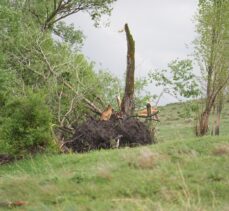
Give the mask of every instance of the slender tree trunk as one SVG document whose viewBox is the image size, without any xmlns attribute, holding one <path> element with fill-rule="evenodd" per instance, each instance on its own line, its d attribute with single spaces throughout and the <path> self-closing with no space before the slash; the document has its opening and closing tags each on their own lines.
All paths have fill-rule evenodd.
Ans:
<svg viewBox="0 0 229 211">
<path fill-rule="evenodd" d="M 219 103 L 217 106 L 217 117 L 215 131 L 215 135 L 219 135 L 220 133 L 220 123 L 222 108 L 223 106 L 222 105 L 223 103 L 221 99 Z"/>
<path fill-rule="evenodd" d="M 214 136 L 215 135 L 215 131 L 216 121 L 214 117 L 215 115 L 215 105 L 213 106 L 212 117 L 213 115 L 212 126 L 211 135 Z"/>
<path fill-rule="evenodd" d="M 127 41 L 127 63 L 126 80 L 124 97 L 123 97 L 121 105 L 121 111 L 126 114 L 129 115 L 133 115 L 134 111 L 134 81 L 135 63 L 135 43 L 131 34 L 129 28 L 127 24 L 125 24 L 125 29 Z"/>
</svg>

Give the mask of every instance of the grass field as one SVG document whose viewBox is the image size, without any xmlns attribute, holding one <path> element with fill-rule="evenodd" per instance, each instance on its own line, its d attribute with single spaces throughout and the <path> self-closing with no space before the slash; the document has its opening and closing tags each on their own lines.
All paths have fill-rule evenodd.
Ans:
<svg viewBox="0 0 229 211">
<path fill-rule="evenodd" d="M 185 211 L 229 211 L 229 132 L 229 114 L 227 110 L 224 111 L 222 121 L 222 136 L 218 137 L 207 136 L 203 138 L 195 138 L 192 131 L 194 120 L 181 117 L 184 107 L 180 104 L 171 104 L 160 110 L 161 122 L 158 126 L 158 144 L 154 145 L 135 148 L 125 148 L 117 150 L 104 150 L 83 154 L 53 155 L 39 155 L 33 158 L 0 167 L 0 210 L 67 210 L 132 210 Z M 27 203 L 21 207 L 8 207 L 9 202 L 13 202 L 18 200 Z"/>
</svg>

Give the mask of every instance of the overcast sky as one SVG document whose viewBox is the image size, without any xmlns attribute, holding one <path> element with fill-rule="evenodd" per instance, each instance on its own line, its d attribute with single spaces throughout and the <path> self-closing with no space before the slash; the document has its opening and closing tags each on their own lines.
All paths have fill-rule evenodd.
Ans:
<svg viewBox="0 0 229 211">
<path fill-rule="evenodd" d="M 70 16 L 67 20 L 68 23 L 74 23 L 75 27 L 80 27 L 86 36 L 85 44 L 82 50 L 89 59 L 96 62 L 97 68 L 106 69 L 122 79 L 126 68 L 126 55 L 127 47 L 125 33 L 119 33 L 118 31 L 123 28 L 124 24 L 128 23 L 130 29 L 135 41 L 136 49 L 135 58 L 136 56 L 136 76 L 145 76 L 150 69 L 154 69 L 166 67 L 171 60 L 178 58 L 185 58 L 192 53 L 192 49 L 191 42 L 196 38 L 195 29 L 194 16 L 197 9 L 197 0 L 118 0 L 113 6 L 112 16 L 109 18 L 110 26 L 106 27 L 95 28 L 90 18 L 87 14 L 78 14 Z M 161 100 L 161 104 L 169 103 L 175 100 L 170 97 L 166 96 Z M 157 88 L 155 91 L 159 92 Z"/>
</svg>

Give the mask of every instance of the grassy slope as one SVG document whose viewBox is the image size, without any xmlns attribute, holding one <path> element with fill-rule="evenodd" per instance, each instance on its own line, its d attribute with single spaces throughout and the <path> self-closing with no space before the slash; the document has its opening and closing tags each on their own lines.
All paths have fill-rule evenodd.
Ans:
<svg viewBox="0 0 229 211">
<path fill-rule="evenodd" d="M 158 124 L 158 128 L 159 128 L 157 132 L 158 141 L 161 142 L 172 140 L 175 138 L 184 139 L 186 139 L 194 136 L 194 129 L 196 122 L 195 120 L 196 114 L 197 113 L 193 112 L 188 113 L 188 107 L 186 102 L 186 104 L 182 103 L 174 103 L 160 108 L 160 114 L 159 114 L 161 122 Z M 221 122 L 220 135 L 225 136 L 225 135 L 229 135 L 229 102 L 227 102 L 224 106 L 221 117 Z M 211 116 L 210 121 L 210 128 L 212 124 L 212 123 L 216 118 L 216 117 Z"/>
<path fill-rule="evenodd" d="M 15 210 L 132 210 L 202 210 L 211 211 L 216 210 L 223 211 L 229 210 L 229 179 L 228 175 L 229 169 L 229 136 L 196 138 L 191 138 L 193 122 L 187 124 L 179 117 L 171 116 L 170 107 L 176 106 L 173 104 L 161 111 L 161 115 L 167 113 L 162 119 L 162 123 L 160 123 L 158 135 L 159 144 L 145 147 L 133 148 L 128 148 L 116 150 L 99 151 L 81 155 L 73 154 L 68 155 L 42 156 L 38 156 L 30 160 L 20 161 L 14 164 L 4 166 L 0 167 L 0 210 L 4 210 L 8 208 L 1 206 L 1 202 L 20 200 L 28 202 L 27 206 L 15 208 Z M 227 123 L 229 113 L 223 114 L 223 122 Z M 224 124 L 225 129 L 222 129 L 222 133 L 226 135 L 226 125 Z M 177 110 L 181 110 L 182 107 L 176 105 Z M 177 117 L 176 121 L 171 119 Z"/>
</svg>

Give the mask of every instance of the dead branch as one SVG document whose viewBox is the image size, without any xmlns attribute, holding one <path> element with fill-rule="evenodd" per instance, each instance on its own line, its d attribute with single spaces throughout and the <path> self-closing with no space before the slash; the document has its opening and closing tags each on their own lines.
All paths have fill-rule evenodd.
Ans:
<svg viewBox="0 0 229 211">
<path fill-rule="evenodd" d="M 63 91 L 63 86 L 59 95 L 58 93 L 58 122 L 61 123 L 61 102 Z"/>
<path fill-rule="evenodd" d="M 70 114 L 73 109 L 74 102 L 75 100 L 75 96 L 71 101 L 69 109 L 64 116 L 61 122 L 61 126 L 65 125 L 64 124 L 64 120 L 65 121 L 67 116 Z"/>
</svg>

